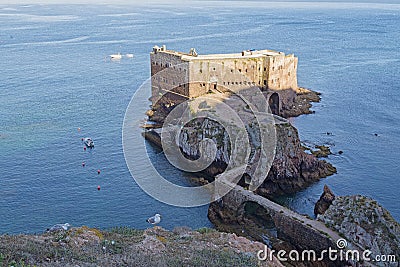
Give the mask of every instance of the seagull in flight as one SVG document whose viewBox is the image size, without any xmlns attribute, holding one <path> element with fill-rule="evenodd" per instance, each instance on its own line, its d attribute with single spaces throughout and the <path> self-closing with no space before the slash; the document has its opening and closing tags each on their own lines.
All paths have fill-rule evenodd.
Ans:
<svg viewBox="0 0 400 267">
<path fill-rule="evenodd" d="M 160 223 L 161 219 L 161 215 L 157 213 L 156 215 L 155 213 L 155 215 L 151 217 L 146 220 L 147 222 L 154 225 Z"/>
</svg>

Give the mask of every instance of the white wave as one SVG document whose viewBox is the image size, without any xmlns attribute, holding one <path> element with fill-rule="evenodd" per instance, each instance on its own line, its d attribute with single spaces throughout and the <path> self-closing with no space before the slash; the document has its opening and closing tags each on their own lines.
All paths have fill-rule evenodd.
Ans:
<svg viewBox="0 0 400 267">
<path fill-rule="evenodd" d="M 139 13 L 121 13 L 119 14 L 101 14 L 97 16 L 100 17 L 118 17 L 133 16 L 141 16 L 141 14 Z"/>
<path fill-rule="evenodd" d="M 101 40 L 97 41 L 83 42 L 82 42 L 78 44 L 82 44 L 84 45 L 89 44 L 87 45 L 92 44 L 119 44 L 131 42 L 131 40 L 104 40 L 102 41 Z"/>
<path fill-rule="evenodd" d="M 78 37 L 69 39 L 53 41 L 32 42 L 27 42 L 11 44 L 4 45 L 4 47 L 25 46 L 26 45 L 49 45 L 58 44 L 75 43 L 79 43 L 79 42 L 87 39 L 91 37 L 87 36 L 80 36 L 82 37 Z"/>
<path fill-rule="evenodd" d="M 1 10 L 8 11 L 19 11 L 15 8 L 5 7 L 7 8 L 1 8 Z"/>
<path fill-rule="evenodd" d="M 169 14 L 179 16 L 187 15 L 185 14 L 187 13 L 175 11 L 172 10 L 160 9 L 153 8 L 155 9 L 147 9 L 143 10 L 145 14 L 146 13 L 155 13 L 160 14 L 164 13 L 165 14 Z"/>
<path fill-rule="evenodd" d="M 342 62 L 338 63 L 326 64 L 326 66 L 343 69 L 351 68 L 355 66 L 371 66 L 382 65 L 386 65 L 390 63 L 400 62 L 400 59 L 394 58 L 379 58 L 381 59 L 369 60 L 354 62 Z"/>
<path fill-rule="evenodd" d="M 26 21 L 35 22 L 52 22 L 71 21 L 75 21 L 80 20 L 80 17 L 73 15 L 52 15 L 48 16 L 42 15 L 37 15 L 21 13 L 16 13 L 18 14 L 12 13 L 0 13 L 0 16 L 7 17 L 18 17 L 18 19 L 21 19 Z"/>
<path fill-rule="evenodd" d="M 274 8 L 309 9 L 372 9 L 395 10 L 400 10 L 400 4 L 396 3 L 380 3 L 358 2 L 319 2 L 303 1 L 299 2 L 293 1 L 282 2 L 276 1 L 233 1 L 229 2 L 229 8 L 241 8 L 245 7 L 248 8 L 269 9 Z M 207 1 L 201 1 L 202 6 L 215 7 L 226 7 L 226 1 Z"/>
<path fill-rule="evenodd" d="M 197 40 L 224 37 L 236 36 L 235 37 L 242 35 L 248 35 L 260 32 L 264 30 L 269 27 L 271 26 L 269 25 L 261 25 L 261 26 L 234 32 L 228 32 L 222 33 L 208 34 L 196 36 L 191 36 L 175 38 L 171 38 L 155 40 L 150 40 L 134 42 L 137 44 L 146 44 L 150 43 L 151 44 L 162 43 L 175 42 L 191 40 Z"/>
<path fill-rule="evenodd" d="M 7 31 L 25 30 L 30 30 L 43 28 L 43 26 L 20 26 L 18 27 L 6 27 L 2 28 L 2 30 Z"/>
<path fill-rule="evenodd" d="M 235 37 L 243 35 L 249 35 L 261 32 L 272 25 L 260 25 L 260 26 L 248 29 L 244 29 L 240 31 L 232 32 L 228 32 L 209 34 L 194 36 L 179 37 L 162 39 L 147 40 L 143 40 L 139 41 L 126 39 L 112 40 L 107 40 L 89 41 L 81 42 L 89 38 L 89 36 L 85 36 L 64 40 L 55 41 L 33 42 L 29 42 L 13 44 L 4 45 L 3 47 L 17 46 L 26 45 L 36 45 L 59 44 L 77 44 L 81 45 L 102 44 L 120 44 L 124 43 L 137 44 L 152 44 L 162 43 L 177 42 L 191 40 L 198 40 L 214 38 L 229 37 Z"/>
</svg>

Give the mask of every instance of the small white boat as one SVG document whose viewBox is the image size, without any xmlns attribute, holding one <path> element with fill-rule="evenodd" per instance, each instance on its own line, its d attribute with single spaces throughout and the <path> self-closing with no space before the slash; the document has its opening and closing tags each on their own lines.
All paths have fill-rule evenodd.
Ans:
<svg viewBox="0 0 400 267">
<path fill-rule="evenodd" d="M 114 54 L 110 55 L 110 58 L 113 60 L 119 60 L 123 57 L 122 56 L 119 52 L 118 54 Z"/>
<path fill-rule="evenodd" d="M 128 58 L 133 58 L 134 55 L 132 54 L 126 54 L 125 56 Z"/>
<path fill-rule="evenodd" d="M 84 138 L 83 143 L 84 141 L 84 143 L 87 147 L 92 148 L 94 147 L 94 143 L 92 139 L 90 138 Z"/>
</svg>

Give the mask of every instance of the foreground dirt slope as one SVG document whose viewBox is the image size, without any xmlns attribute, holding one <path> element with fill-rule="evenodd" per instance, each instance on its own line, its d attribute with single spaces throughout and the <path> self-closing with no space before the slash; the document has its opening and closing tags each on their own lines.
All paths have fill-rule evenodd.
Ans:
<svg viewBox="0 0 400 267">
<path fill-rule="evenodd" d="M 0 236 L 0 266 L 117 266 L 282 266 L 278 261 L 268 262 L 258 262 L 256 254 L 258 250 L 263 249 L 264 245 L 258 242 L 251 241 L 243 237 L 239 237 L 234 234 L 222 233 L 212 229 L 204 228 L 194 231 L 189 228 L 183 227 L 176 228 L 171 232 L 158 227 L 142 230 L 137 230 L 125 227 L 119 227 L 104 231 L 83 226 L 78 228 L 73 228 L 67 231 L 61 231 L 36 235 L 19 235 L 15 236 L 5 235 Z"/>
</svg>

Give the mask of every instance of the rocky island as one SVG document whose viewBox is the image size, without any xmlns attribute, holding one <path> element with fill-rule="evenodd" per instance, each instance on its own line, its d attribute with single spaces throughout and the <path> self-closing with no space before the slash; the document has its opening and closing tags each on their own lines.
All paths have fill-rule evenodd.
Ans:
<svg viewBox="0 0 400 267">
<path fill-rule="evenodd" d="M 194 119 L 182 126 L 178 141 L 181 153 L 188 159 L 195 160 L 201 156 L 202 142 L 204 138 L 212 140 L 216 147 L 216 156 L 213 162 L 202 171 L 201 183 L 209 183 L 226 170 L 231 154 L 242 149 L 233 146 L 229 135 L 222 125 L 215 119 L 204 117 L 195 118 L 199 114 L 213 106 L 213 101 L 217 100 L 229 106 L 232 112 L 239 116 L 250 139 L 250 157 L 245 173 L 238 180 L 238 185 L 229 194 L 210 204 L 208 216 L 217 229 L 242 235 L 267 244 L 274 249 L 299 250 L 313 249 L 319 253 L 328 247 L 334 247 L 344 234 L 338 230 L 343 229 L 341 222 L 332 223 L 331 219 L 339 216 L 329 211 L 329 206 L 341 205 L 327 186 L 315 209 L 315 214 L 328 214 L 318 220 L 292 212 L 267 199 L 274 196 L 296 192 L 322 178 L 335 173 L 336 169 L 328 162 L 319 158 L 331 155 L 329 147 L 317 146 L 316 152 L 302 146 L 297 130 L 286 118 L 312 113 L 310 109 L 311 103 L 320 101 L 320 94 L 297 86 L 297 57 L 270 50 L 253 51 L 245 51 L 235 54 L 198 55 L 195 49 L 191 49 L 189 53 L 183 53 L 156 46 L 151 53 L 152 93 L 152 107 L 147 113 L 152 124 L 147 126 L 143 135 L 150 141 L 161 147 L 160 128 L 174 108 L 185 102 L 193 103 L 200 97 L 202 102 L 190 107 L 191 115 Z M 266 102 L 274 120 L 275 142 L 272 164 L 262 183 L 252 192 L 248 190 L 255 176 L 258 160 L 267 152 L 261 148 L 262 138 L 262 126 L 251 104 L 261 99 Z M 292 266 L 358 266 L 359 262 L 323 260 L 322 261 L 284 262 Z M 349 246 L 361 252 L 366 245 L 348 235 Z M 257 88 L 261 93 L 239 99 L 235 94 L 244 95 L 252 88 Z M 393 232 L 397 226 L 391 225 L 392 231 L 381 230 L 392 238 L 398 232 Z M 379 251 L 398 253 L 393 242 L 389 249 Z M 359 213 L 364 213 L 363 207 L 355 207 Z M 365 263 L 368 267 L 375 264 Z M 240 134 L 239 129 L 234 135 Z"/>
</svg>

